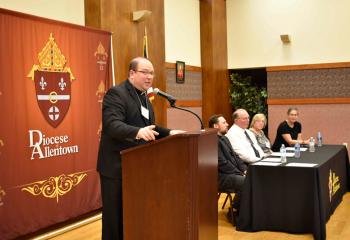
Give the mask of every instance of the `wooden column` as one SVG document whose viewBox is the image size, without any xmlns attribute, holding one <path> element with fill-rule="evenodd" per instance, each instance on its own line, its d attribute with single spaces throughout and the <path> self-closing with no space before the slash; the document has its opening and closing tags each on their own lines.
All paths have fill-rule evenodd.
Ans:
<svg viewBox="0 0 350 240">
<path fill-rule="evenodd" d="M 232 108 L 229 102 L 229 96 L 228 92 L 229 86 L 229 81 L 227 61 L 227 34 L 226 11 L 226 0 L 200 0 L 200 23 L 201 45 L 202 85 L 203 106 L 202 112 L 203 121 L 207 127 L 209 117 L 215 113 L 219 113 L 223 114 L 227 121 L 231 123 L 231 118 Z"/>
<path fill-rule="evenodd" d="M 138 56 L 142 56 L 143 52 L 143 44 L 144 28 L 147 27 L 148 43 L 148 48 L 149 58 L 152 62 L 154 66 L 156 75 L 153 86 L 166 91 L 165 66 L 165 47 L 164 24 L 164 4 L 163 0 L 115 0 L 111 1 L 97 0 L 85 0 L 85 25 L 113 32 L 112 33 L 115 79 L 117 84 L 127 79 L 129 63 L 131 59 Z M 153 103 L 156 115 L 156 123 L 166 127 L 166 103 L 164 99 L 157 98 Z M 132 22 L 132 12 L 138 10 L 150 10 L 152 13 L 148 18 L 141 22 Z"/>
</svg>

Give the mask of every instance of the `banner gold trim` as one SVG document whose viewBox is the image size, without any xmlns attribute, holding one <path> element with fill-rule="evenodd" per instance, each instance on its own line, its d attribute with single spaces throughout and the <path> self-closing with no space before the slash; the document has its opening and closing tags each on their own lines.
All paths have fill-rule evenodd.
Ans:
<svg viewBox="0 0 350 240">
<path fill-rule="evenodd" d="M 88 174 L 84 172 L 82 173 L 73 173 L 68 175 L 62 174 L 57 177 L 50 177 L 49 179 L 35 182 L 28 184 L 20 190 L 28 192 L 34 196 L 38 196 L 42 195 L 43 197 L 52 199 L 56 198 L 58 204 L 59 197 L 64 195 L 71 191 L 74 187 L 78 185 Z"/>
</svg>

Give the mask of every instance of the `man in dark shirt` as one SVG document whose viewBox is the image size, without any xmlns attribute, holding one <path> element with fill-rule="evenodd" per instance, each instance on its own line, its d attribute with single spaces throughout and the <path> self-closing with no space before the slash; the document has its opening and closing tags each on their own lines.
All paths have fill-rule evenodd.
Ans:
<svg viewBox="0 0 350 240">
<path fill-rule="evenodd" d="M 235 197 L 233 203 L 233 209 L 235 216 L 239 208 L 240 196 L 243 185 L 247 168 L 247 166 L 239 157 L 233 150 L 229 140 L 225 135 L 228 130 L 228 124 L 225 119 L 222 115 L 213 115 L 209 121 L 209 127 L 212 128 L 218 129 L 218 178 L 219 192 L 235 192 Z"/>
</svg>

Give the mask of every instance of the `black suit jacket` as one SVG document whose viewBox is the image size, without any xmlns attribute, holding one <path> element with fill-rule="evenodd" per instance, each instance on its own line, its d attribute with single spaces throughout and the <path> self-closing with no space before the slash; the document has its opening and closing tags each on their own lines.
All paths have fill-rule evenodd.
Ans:
<svg viewBox="0 0 350 240">
<path fill-rule="evenodd" d="M 136 140 L 135 138 L 140 128 L 154 124 L 155 120 L 154 114 L 152 106 L 147 97 L 146 98 L 149 114 L 149 121 L 141 115 L 141 105 L 135 89 L 130 82 L 127 80 L 117 86 L 110 88 L 104 97 L 102 111 L 102 130 L 98 155 L 97 170 L 101 175 L 112 178 L 121 178 L 121 158 L 120 151 L 137 145 L 147 143 L 142 140 Z M 156 130 L 159 134 L 157 138 L 168 136 L 170 131 L 169 129 L 156 126 Z"/>
<path fill-rule="evenodd" d="M 227 137 L 225 136 L 218 136 L 219 139 L 218 144 L 218 164 L 219 178 L 225 175 L 229 174 L 240 175 L 244 175 L 244 170 L 245 172 L 247 170 L 247 166 L 239 157 L 233 150 L 231 145 Z"/>
</svg>

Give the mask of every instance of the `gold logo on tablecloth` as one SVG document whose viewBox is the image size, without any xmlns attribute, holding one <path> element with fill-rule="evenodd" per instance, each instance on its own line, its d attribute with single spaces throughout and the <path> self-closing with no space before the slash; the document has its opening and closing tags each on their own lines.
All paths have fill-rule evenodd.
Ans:
<svg viewBox="0 0 350 240">
<path fill-rule="evenodd" d="M 329 176 L 328 189 L 329 187 L 329 199 L 331 203 L 332 198 L 340 188 L 341 184 L 340 186 L 339 176 L 336 176 L 335 172 L 330 169 Z"/>
<path fill-rule="evenodd" d="M 52 199 L 56 198 L 57 203 L 60 196 L 62 196 L 68 193 L 84 179 L 87 175 L 84 171 L 79 173 L 73 173 L 68 175 L 62 174 L 57 177 L 51 177 L 47 180 L 38 181 L 33 183 L 27 184 L 20 190 L 26 191 L 35 196 L 39 196 L 41 195 L 46 198 L 50 198 Z"/>
<path fill-rule="evenodd" d="M 0 185 L 0 207 L 4 205 L 3 198 L 6 194 L 6 193 L 2 188 Z"/>
</svg>

